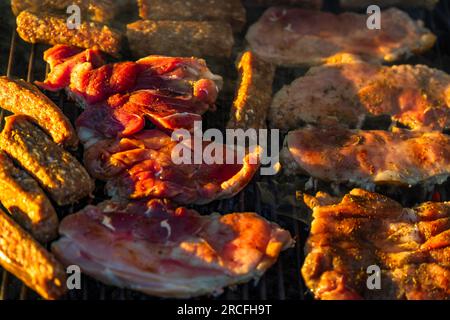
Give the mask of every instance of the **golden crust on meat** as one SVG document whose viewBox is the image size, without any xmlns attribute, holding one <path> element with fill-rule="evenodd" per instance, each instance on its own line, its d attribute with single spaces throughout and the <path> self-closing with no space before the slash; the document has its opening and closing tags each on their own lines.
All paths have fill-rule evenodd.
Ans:
<svg viewBox="0 0 450 320">
<path fill-rule="evenodd" d="M 29 287 L 46 299 L 56 299 L 62 296 L 67 291 L 66 282 L 66 275 L 63 266 L 56 260 L 52 254 L 48 252 L 38 243 L 34 240 L 4 212 L 0 210 L 0 263 L 2 267 L 17 277 Z"/>
<path fill-rule="evenodd" d="M 0 148 L 4 151 L 32 176 L 36 179 L 39 183 L 59 205 L 65 205 L 70 204 L 90 195 L 94 189 L 94 185 L 92 180 L 84 168 L 75 157 L 54 143 L 40 130 L 28 121 L 28 117 L 21 115 L 7 117 L 4 129 L 0 136 Z"/>
</svg>

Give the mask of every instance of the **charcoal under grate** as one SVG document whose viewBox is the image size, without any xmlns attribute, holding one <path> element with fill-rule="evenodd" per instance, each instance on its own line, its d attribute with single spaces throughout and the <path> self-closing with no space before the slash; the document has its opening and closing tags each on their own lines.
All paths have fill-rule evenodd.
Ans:
<svg viewBox="0 0 450 320">
<path fill-rule="evenodd" d="M 303 248 L 308 232 L 308 226 L 298 220 L 277 213 L 276 209 L 262 200 L 257 183 L 253 182 L 233 199 L 218 201 L 204 207 L 195 207 L 203 214 L 218 212 L 225 213 L 241 211 L 254 211 L 288 229 L 297 241 L 295 248 L 282 252 L 279 260 L 257 283 L 253 282 L 228 289 L 221 295 L 213 299 L 236 300 L 261 299 L 312 299 L 300 276 L 300 270 L 303 263 Z M 4 65 L 0 65 L 0 72 L 8 76 L 22 78 L 30 81 L 43 79 L 48 72 L 48 66 L 42 59 L 43 51 L 49 47 L 42 45 L 31 45 L 22 41 L 14 30 L 14 24 L 5 22 L 0 33 L 0 54 L 9 50 L 8 58 Z M 422 63 L 450 73 L 450 0 L 442 0 L 433 12 L 422 10 L 407 10 L 413 18 L 420 18 L 439 37 L 436 46 L 423 56 L 412 58 L 404 62 L 413 64 Z M 87 276 L 82 277 L 82 289 L 70 291 L 65 298 L 71 300 L 105 299 L 120 300 L 132 299 L 143 300 L 155 298 L 130 290 L 107 286 Z M 39 297 L 12 275 L 0 268 L 0 299 L 39 299 Z M 434 191 L 424 190 L 402 190 L 397 199 L 405 206 L 431 199 Z M 57 94 L 49 93 L 50 98 L 60 107 L 73 123 L 80 112 L 77 106 L 62 93 Z M 274 84 L 274 92 L 304 73 L 305 69 L 277 68 Z M 205 122 L 215 124 L 220 121 L 223 128 L 231 104 L 232 94 L 228 93 L 220 98 L 219 105 L 221 110 L 216 113 L 208 115 Z M 85 203 L 57 209 L 60 219 L 69 214 L 75 212 L 89 203 Z M 265 8 L 250 8 L 248 12 L 248 24 L 255 22 Z M 450 182 L 436 188 L 443 200 L 450 200 Z M 98 185 L 95 198 L 90 203 L 97 203 L 103 200 L 102 186 Z M 325 1 L 325 8 L 334 11 L 338 11 L 337 1 Z M 14 21 L 7 2 L 0 5 L 3 12 L 9 12 L 9 20 Z M 237 51 L 243 48 L 243 32 L 237 40 L 238 46 Z M 271 184 L 274 178 L 258 177 L 255 181 L 262 181 Z M 0 108 L 0 129 L 7 113 Z M 81 160 L 82 150 L 75 154 Z M 225 75 L 225 81 L 235 81 L 229 78 Z M 301 209 L 292 208 L 293 211 Z M 0 59 L 1 64 L 5 59 Z M 272 185 L 275 189 L 278 185 Z"/>
</svg>

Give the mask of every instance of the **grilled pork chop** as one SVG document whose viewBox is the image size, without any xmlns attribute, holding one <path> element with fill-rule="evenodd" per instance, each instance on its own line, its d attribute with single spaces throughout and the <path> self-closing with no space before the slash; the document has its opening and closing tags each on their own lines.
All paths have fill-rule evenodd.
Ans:
<svg viewBox="0 0 450 320">
<path fill-rule="evenodd" d="M 306 195 L 304 201 L 313 208 L 313 220 L 310 234 L 305 248 L 307 255 L 301 271 L 307 285 L 318 299 L 450 299 L 450 203 L 427 202 L 412 208 L 404 208 L 398 203 L 382 195 L 359 189 L 355 189 L 333 204 L 321 204 L 325 199 L 318 200 Z M 381 289 L 368 290 L 367 280 L 372 273 L 367 273 L 368 267 L 376 265 L 381 269 L 380 279 Z"/>
<path fill-rule="evenodd" d="M 205 216 L 199 215 L 196 211 L 184 208 L 177 208 L 160 200 L 151 200 L 147 202 L 120 203 L 108 201 L 96 206 L 88 206 L 80 212 L 66 217 L 62 222 L 60 227 L 61 239 L 52 245 L 52 252 L 67 265 L 79 265 L 84 272 L 108 284 L 129 288 L 153 295 L 167 297 L 187 298 L 207 294 L 219 294 L 224 287 L 258 278 L 277 260 L 279 253 L 293 245 L 293 240 L 288 232 L 254 213 L 234 213 L 221 216 L 216 213 Z"/>
<path fill-rule="evenodd" d="M 278 65 L 317 65 L 323 63 L 328 58 L 338 53 L 345 52 L 357 54 L 380 61 L 394 61 L 414 53 L 420 53 L 429 49 L 434 45 L 436 38 L 428 29 L 424 28 L 422 22 L 412 20 L 406 13 L 394 8 L 382 11 L 381 17 L 382 29 L 369 30 L 367 26 L 367 15 L 352 13 L 344 13 L 337 15 L 332 13 L 294 8 L 273 7 L 268 9 L 258 21 L 249 28 L 246 37 L 252 51 L 264 59 Z"/>
<path fill-rule="evenodd" d="M 281 153 L 281 161 L 286 174 L 305 173 L 319 179 L 336 183 L 347 183 L 358 186 L 372 186 L 376 184 L 389 184 L 414 185 L 422 183 L 437 184 L 443 183 L 450 173 L 450 137 L 439 132 L 420 133 L 402 129 L 398 129 L 393 132 L 378 130 L 351 130 L 337 127 L 329 128 L 306 127 L 289 133 L 285 141 L 285 145 Z"/>
<path fill-rule="evenodd" d="M 178 153 L 175 148 L 180 145 L 178 141 L 173 141 L 170 136 L 158 130 L 146 130 L 132 136 L 119 139 L 101 140 L 85 151 L 85 165 L 92 176 L 98 179 L 107 181 L 106 187 L 109 195 L 115 198 L 126 199 L 139 199 L 148 197 L 169 198 L 179 203 L 186 204 L 204 204 L 215 200 L 229 198 L 241 191 L 250 181 L 259 167 L 259 158 L 261 150 L 257 148 L 246 155 L 242 159 L 238 159 L 239 154 L 225 146 L 217 144 L 217 150 L 223 154 L 216 155 L 223 164 L 216 163 L 208 164 L 204 161 L 200 164 L 194 164 L 195 154 L 204 154 L 208 146 L 212 148 L 213 144 L 206 144 L 199 149 L 187 141 L 180 142 L 184 144 L 186 148 Z M 173 162 L 172 153 L 189 157 L 192 164 L 181 163 L 177 164 Z M 234 164 L 226 164 L 226 156 L 227 152 L 234 156 Z"/>
<path fill-rule="evenodd" d="M 304 77 L 299 78 L 289 85 L 285 86 L 275 94 L 269 114 L 269 121 L 272 127 L 286 129 L 295 129 L 304 123 L 327 125 L 331 122 L 336 122 L 351 127 L 360 127 L 366 118 L 378 116 L 390 116 L 392 120 L 412 129 L 425 130 L 441 130 L 450 128 L 450 76 L 442 71 L 422 65 L 411 65 L 383 66 L 362 61 L 356 56 L 345 54 L 341 54 L 332 58 L 323 66 L 311 68 Z"/>
</svg>

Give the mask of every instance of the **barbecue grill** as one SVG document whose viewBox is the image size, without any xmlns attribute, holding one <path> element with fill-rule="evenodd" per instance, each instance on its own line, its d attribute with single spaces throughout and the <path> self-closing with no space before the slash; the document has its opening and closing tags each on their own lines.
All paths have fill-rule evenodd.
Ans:
<svg viewBox="0 0 450 320">
<path fill-rule="evenodd" d="M 305 217 L 308 212 L 299 205 L 295 205 L 295 188 L 303 189 L 308 177 L 298 177 L 290 191 L 278 188 L 284 181 L 274 177 L 257 177 L 238 196 L 228 200 L 217 201 L 209 205 L 195 208 L 204 215 L 215 211 L 223 213 L 242 211 L 255 211 L 290 231 L 297 241 L 295 248 L 282 253 L 278 262 L 256 283 L 251 283 L 228 289 L 215 299 L 237 300 L 260 299 L 308 299 L 312 298 L 304 284 L 299 271 L 303 263 L 303 248 L 308 232 L 307 222 L 292 217 Z M 49 68 L 42 59 L 43 51 L 49 47 L 42 45 L 31 45 L 22 41 L 15 31 L 15 23 L 8 2 L 0 4 L 3 14 L 0 18 L 0 74 L 23 78 L 29 81 L 44 79 Z M 422 56 L 412 58 L 403 62 L 413 64 L 422 63 L 450 73 L 450 0 L 442 0 L 433 12 L 419 9 L 405 10 L 415 19 L 421 18 L 430 30 L 438 36 L 438 41 L 434 48 Z M 123 300 L 130 299 L 146 300 L 155 298 L 134 291 L 108 286 L 86 276 L 82 276 L 82 289 L 69 291 L 65 299 L 74 300 L 100 299 L 104 300 L 115 299 Z M 449 200 L 450 192 L 450 182 L 446 183 L 431 190 L 423 188 L 399 189 L 393 194 L 388 194 L 398 200 L 405 206 L 432 199 L 438 192 L 442 200 Z M 39 297 L 12 275 L 0 268 L 0 299 L 38 299 Z M 205 126 L 224 128 L 233 96 L 232 91 L 225 89 L 218 101 L 218 112 L 206 114 Z M 274 92 L 304 73 L 305 69 L 295 68 L 277 68 L 274 86 Z M 71 120 L 75 120 L 81 111 L 73 102 L 68 100 L 64 93 L 49 95 Z M 232 61 L 211 63 L 213 71 L 223 75 L 225 81 L 233 88 L 236 75 L 231 66 Z M 294 205 L 281 208 L 276 201 L 267 201 L 266 192 L 261 192 L 261 185 L 273 192 L 275 199 L 279 199 L 281 193 L 287 192 Z M 59 219 L 84 207 L 88 202 L 86 201 L 72 206 L 59 208 Z M 265 8 L 247 8 L 248 24 L 253 24 Z M 325 1 L 324 10 L 339 12 L 338 1 Z M 106 199 L 102 193 L 103 186 L 99 184 L 96 191 L 96 198 L 88 201 L 94 204 Z M 235 54 L 243 48 L 245 31 L 237 36 Z M 7 113 L 0 109 L 0 129 Z M 135 16 L 120 17 L 126 21 L 133 21 L 138 16 L 136 11 Z M 81 159 L 82 150 L 74 154 Z"/>
</svg>

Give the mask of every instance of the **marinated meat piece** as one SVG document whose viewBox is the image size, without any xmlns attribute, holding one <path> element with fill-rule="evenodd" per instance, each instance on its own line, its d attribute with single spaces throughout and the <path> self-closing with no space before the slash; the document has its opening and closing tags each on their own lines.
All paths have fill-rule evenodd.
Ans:
<svg viewBox="0 0 450 320">
<path fill-rule="evenodd" d="M 425 130 L 442 130 L 450 128 L 450 76 L 442 71 L 422 65 L 401 65 L 389 67 L 364 62 L 351 55 L 338 55 L 323 66 L 311 68 L 304 77 L 299 78 L 275 94 L 269 113 L 269 122 L 272 127 L 283 129 L 295 129 L 304 123 L 327 125 L 331 122 L 336 122 L 351 127 L 360 127 L 366 119 L 378 116 L 390 116 L 392 120 L 412 129 Z"/>
<path fill-rule="evenodd" d="M 14 166 L 13 162 L 8 158 L 6 154 L 0 151 L 0 202 L 10 213 L 19 224 L 32 234 L 34 238 L 43 243 L 53 240 L 57 236 L 58 220 L 56 213 L 51 203 L 36 181 L 23 171 Z"/>
<path fill-rule="evenodd" d="M 48 252 L 18 225 L 6 214 L 0 210 L 0 265 L 18 278 L 30 288 L 46 299 L 57 299 L 66 293 L 66 276 L 65 271 L 61 264 Z"/>
<path fill-rule="evenodd" d="M 234 31 L 239 31 L 244 27 L 246 20 L 246 12 L 240 0 L 230 0 L 226 1 L 216 0 L 189 0 L 191 1 L 177 0 L 168 1 L 164 0 L 138 0 L 139 10 L 139 16 L 145 20 L 153 20 L 198 21 L 221 21 L 230 23 Z"/>
<path fill-rule="evenodd" d="M 272 85 L 275 73 L 275 67 L 272 65 L 261 60 L 250 51 L 245 51 L 237 62 L 237 67 L 239 74 L 239 78 L 236 93 L 231 110 L 231 115 L 227 127 L 230 128 L 238 128 L 247 129 L 252 128 L 257 129 L 266 127 L 266 121 L 269 107 L 271 102 L 272 90 Z"/>
<path fill-rule="evenodd" d="M 256 148 L 240 159 L 240 154 L 235 150 L 220 144 L 210 145 L 206 143 L 197 147 L 190 141 L 173 141 L 171 137 L 158 130 L 147 130 L 126 138 L 105 140 L 95 144 L 85 152 L 85 165 L 93 177 L 107 181 L 106 187 L 109 195 L 115 198 L 128 199 L 137 199 L 149 197 L 168 198 L 183 204 L 204 204 L 216 200 L 230 198 L 239 192 L 248 184 L 259 167 L 260 148 Z M 194 164 L 194 160 L 200 155 L 209 151 L 216 150 L 214 154 L 215 162 L 210 165 L 201 160 L 202 164 Z M 192 164 L 180 163 L 174 163 L 172 154 L 176 157 L 189 158 Z M 226 158 L 227 153 L 231 155 L 232 165 Z"/>
<path fill-rule="evenodd" d="M 432 10 L 440 0 L 340 0 L 340 6 L 343 8 L 349 8 L 353 9 L 366 8 L 371 5 L 377 5 L 381 7 L 398 6 L 407 8 L 414 7 L 424 7 L 430 10 Z"/>
<path fill-rule="evenodd" d="M 84 272 L 105 283 L 136 290 L 152 295 L 164 297 L 186 298 L 209 294 L 220 294 L 224 287 L 257 279 L 263 275 L 265 271 L 273 265 L 282 251 L 292 246 L 293 242 L 289 232 L 253 213 L 233 213 L 222 216 L 216 213 L 203 217 L 194 210 L 178 207 L 154 199 L 147 202 L 133 202 L 129 203 L 105 202 L 95 207 L 90 205 L 80 212 L 67 216 L 62 222 L 60 227 L 61 239 L 53 243 L 52 252 L 67 265 L 74 264 L 79 265 Z"/>
<path fill-rule="evenodd" d="M 307 254 L 301 271 L 307 285 L 318 299 L 450 299 L 450 258 L 449 252 L 450 203 L 427 202 L 412 208 L 404 208 L 398 203 L 384 196 L 359 189 L 354 189 L 334 205 L 316 205 L 313 209 L 313 220 L 310 233 L 305 250 Z M 368 278 L 372 273 L 367 272 L 369 266 L 378 266 L 381 270 L 381 289 L 370 290 L 367 285 Z"/>
<path fill-rule="evenodd" d="M 351 130 L 340 128 L 323 128 L 308 127 L 289 132 L 285 141 L 285 145 L 281 153 L 281 161 L 286 174 L 305 173 L 319 179 L 336 183 L 347 183 L 358 186 L 371 186 L 375 184 L 389 184 L 412 185 L 423 183 L 440 184 L 445 181 L 450 173 L 450 137 L 439 132 L 420 133 L 402 129 L 398 129 L 393 132 L 378 130 Z"/>
<path fill-rule="evenodd" d="M 234 42 L 231 26 L 227 23 L 218 21 L 162 21 L 140 20 L 127 25 L 127 35 L 132 53 L 137 57 L 143 57 L 152 54 L 156 54 L 172 56 L 186 56 L 227 58 L 231 55 Z"/>
<path fill-rule="evenodd" d="M 11 5 L 14 15 L 19 15 L 21 11 L 28 10 L 34 12 L 40 12 L 50 10 L 59 12 L 65 14 L 68 7 L 74 4 L 80 7 L 81 12 L 84 17 L 87 12 L 87 18 L 93 21 L 104 23 L 111 22 L 117 14 L 120 8 L 119 3 L 124 1 L 112 0 L 11 0 Z"/>
<path fill-rule="evenodd" d="M 243 3 L 247 6 L 251 7 L 260 6 L 272 6 L 281 5 L 286 6 L 290 5 L 303 8 L 314 9 L 319 9 L 322 7 L 323 1 L 321 0 L 243 0 Z"/>
<path fill-rule="evenodd" d="M 78 146 L 78 138 L 76 133 L 70 122 L 60 109 L 48 98 L 43 94 L 34 86 L 23 80 L 15 80 L 1 75 L 0 80 L 0 107 L 14 113 L 26 114 L 37 124 L 51 136 L 56 143 L 75 148 Z"/>
<path fill-rule="evenodd" d="M 24 41 L 32 43 L 44 43 L 52 45 L 60 44 L 64 44 L 87 48 L 98 46 L 100 50 L 116 57 L 120 55 L 121 43 L 122 35 L 117 31 L 107 26 L 91 22 L 82 21 L 79 28 L 69 29 L 67 25 L 67 17 L 47 13 L 34 13 L 26 10 L 21 12 L 17 17 L 17 31 L 19 35 Z"/>
<path fill-rule="evenodd" d="M 0 136 L 0 148 L 4 151 L 32 176 L 36 179 L 58 205 L 65 205 L 73 203 L 91 194 L 94 190 L 94 186 L 93 182 L 84 168 L 77 159 L 53 142 L 40 130 L 28 121 L 28 117 L 21 115 L 7 117 L 5 120 L 5 126 Z"/>
<path fill-rule="evenodd" d="M 346 12 L 338 15 L 332 13 L 294 8 L 272 7 L 265 12 L 258 22 L 251 26 L 248 31 L 246 37 L 252 51 L 263 59 L 278 65 L 294 66 L 299 65 L 316 65 L 324 63 L 328 58 L 338 53 L 346 52 L 360 55 L 367 58 L 390 62 L 415 54 L 421 53 L 429 49 L 434 45 L 436 38 L 429 30 L 424 27 L 422 21 L 414 21 L 406 13 L 394 8 L 386 10 L 381 13 L 382 28 L 373 30 L 367 28 L 367 15 Z"/>
</svg>

